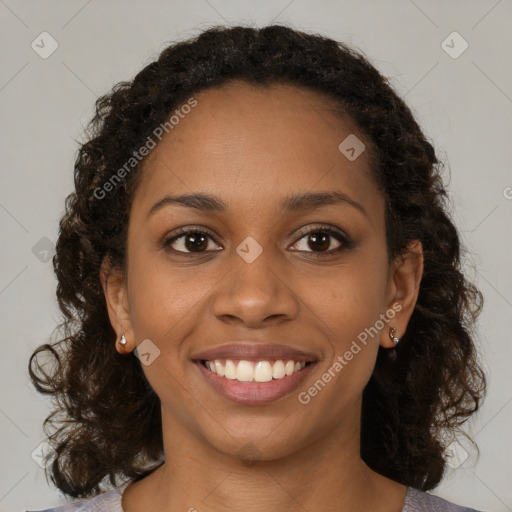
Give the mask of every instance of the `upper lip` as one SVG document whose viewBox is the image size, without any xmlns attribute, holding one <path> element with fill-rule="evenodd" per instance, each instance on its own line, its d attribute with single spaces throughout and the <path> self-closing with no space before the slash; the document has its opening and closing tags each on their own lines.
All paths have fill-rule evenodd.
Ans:
<svg viewBox="0 0 512 512">
<path fill-rule="evenodd" d="M 236 342 L 215 347 L 196 353 L 191 359 L 196 360 L 234 359 L 245 360 L 293 360 L 297 362 L 312 362 L 317 361 L 317 357 L 313 353 L 300 350 L 285 345 L 274 343 L 258 343 Z"/>
</svg>

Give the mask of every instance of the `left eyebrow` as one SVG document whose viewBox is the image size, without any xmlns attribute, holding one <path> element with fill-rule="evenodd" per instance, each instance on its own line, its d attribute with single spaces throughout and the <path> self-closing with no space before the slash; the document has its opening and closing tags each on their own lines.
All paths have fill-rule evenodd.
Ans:
<svg viewBox="0 0 512 512">
<path fill-rule="evenodd" d="M 351 198 L 347 195 L 338 191 L 331 191 L 327 192 L 309 192 L 286 196 L 281 202 L 281 209 L 290 212 L 299 212 L 317 209 L 329 205 L 343 203 L 347 203 L 361 212 L 367 217 L 367 214 L 362 205 Z M 152 206 L 147 215 L 149 217 L 165 206 L 170 205 L 180 205 L 205 211 L 226 212 L 229 206 L 219 197 L 202 193 L 193 193 L 176 196 L 167 195 Z"/>
<path fill-rule="evenodd" d="M 281 208 L 289 212 L 293 212 L 306 211 L 320 208 L 329 205 L 343 203 L 347 203 L 367 216 L 367 214 L 362 205 L 346 194 L 336 191 L 332 191 L 328 192 L 311 192 L 288 196 L 284 198 L 281 204 Z"/>
</svg>

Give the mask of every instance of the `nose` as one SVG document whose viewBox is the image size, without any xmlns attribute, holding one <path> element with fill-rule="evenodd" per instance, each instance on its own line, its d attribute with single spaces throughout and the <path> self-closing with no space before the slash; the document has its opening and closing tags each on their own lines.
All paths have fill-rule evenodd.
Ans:
<svg viewBox="0 0 512 512">
<path fill-rule="evenodd" d="M 272 258 L 265 250 L 255 260 L 250 263 L 246 261 L 235 252 L 230 263 L 231 269 L 221 282 L 213 298 L 213 313 L 223 322 L 243 324 L 247 327 L 254 328 L 264 327 L 272 323 L 278 323 L 288 321 L 296 318 L 300 304 L 293 286 L 293 280 L 290 273 L 286 271 L 286 263 Z"/>
</svg>

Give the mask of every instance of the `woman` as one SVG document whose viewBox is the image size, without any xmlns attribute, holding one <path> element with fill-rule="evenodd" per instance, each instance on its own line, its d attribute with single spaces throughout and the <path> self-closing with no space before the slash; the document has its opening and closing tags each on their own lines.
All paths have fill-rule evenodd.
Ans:
<svg viewBox="0 0 512 512">
<path fill-rule="evenodd" d="M 419 510 L 472 511 L 426 493 L 442 480 L 449 437 L 478 409 L 485 392 L 485 377 L 478 363 L 471 328 L 481 306 L 481 293 L 462 275 L 458 232 L 447 212 L 438 158 L 405 104 L 363 55 L 333 40 L 275 25 L 262 28 L 210 28 L 195 39 L 170 46 L 130 82 L 120 83 L 98 101 L 88 140 L 81 146 L 75 167 L 76 191 L 67 198 L 54 260 L 64 338 L 37 348 L 28 366 L 35 388 L 56 398 L 56 408 L 45 422 L 53 452 L 49 473 L 56 486 L 89 510 L 125 511 L 342 511 L 408 512 Z M 50 355 L 55 363 L 51 369 L 38 363 L 38 354 Z M 77 503 L 47 510 L 79 510 Z"/>
</svg>

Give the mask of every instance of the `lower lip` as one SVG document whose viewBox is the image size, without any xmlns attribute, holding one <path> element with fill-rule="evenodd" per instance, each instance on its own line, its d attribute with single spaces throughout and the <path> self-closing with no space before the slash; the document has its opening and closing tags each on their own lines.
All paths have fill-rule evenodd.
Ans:
<svg viewBox="0 0 512 512">
<path fill-rule="evenodd" d="M 242 382 L 221 377 L 207 369 L 199 360 L 196 364 L 208 383 L 212 386 L 215 391 L 227 398 L 235 402 L 250 405 L 254 405 L 270 403 L 280 399 L 294 391 L 301 383 L 309 373 L 316 363 L 310 363 L 298 372 L 292 374 L 292 375 L 266 382 Z"/>
</svg>

